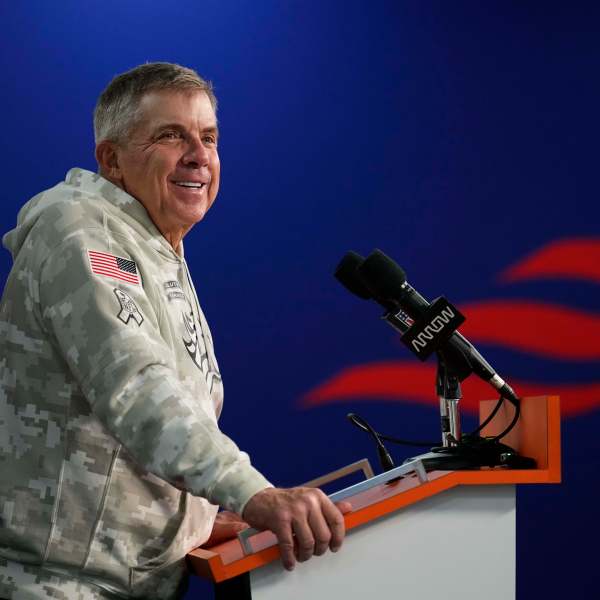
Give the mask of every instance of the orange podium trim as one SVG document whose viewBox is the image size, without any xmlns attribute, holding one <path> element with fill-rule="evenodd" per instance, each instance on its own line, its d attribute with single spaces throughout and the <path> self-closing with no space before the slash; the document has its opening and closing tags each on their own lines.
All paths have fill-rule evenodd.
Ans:
<svg viewBox="0 0 600 600">
<path fill-rule="evenodd" d="M 460 485 L 480 485 L 561 483 L 560 426 L 560 405 L 558 396 L 522 398 L 521 407 L 521 417 L 513 430 L 502 441 L 515 449 L 522 455 L 534 458 L 538 465 L 536 469 L 520 470 L 511 470 L 503 468 L 489 468 L 465 471 L 433 471 L 428 474 L 428 482 L 420 484 L 416 475 L 406 477 L 394 484 L 382 484 L 359 493 L 347 499 L 353 506 L 353 511 L 345 515 L 346 530 L 350 530 L 385 515 Z M 198 548 L 188 553 L 187 560 L 192 572 L 217 583 L 255 569 L 276 560 L 280 555 L 274 534 L 266 530 L 250 538 L 255 553 L 245 556 L 239 540 L 234 539 L 208 549 Z M 506 402 L 495 417 L 481 433 L 485 436 L 492 436 L 501 432 L 513 418 L 514 406 Z M 480 402 L 480 423 L 490 413 L 497 400 Z"/>
</svg>

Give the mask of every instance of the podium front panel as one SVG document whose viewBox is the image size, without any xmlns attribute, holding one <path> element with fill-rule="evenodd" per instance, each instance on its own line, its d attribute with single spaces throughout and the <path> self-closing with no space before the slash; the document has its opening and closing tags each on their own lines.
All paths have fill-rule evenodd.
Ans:
<svg viewBox="0 0 600 600">
<path fill-rule="evenodd" d="M 374 597 L 404 597 L 413 600 L 429 600 L 436 598 L 453 600 L 515 600 L 515 489 L 513 485 L 463 486 L 451 489 L 417 504 L 405 508 L 376 521 L 350 530 L 341 551 L 327 554 L 296 566 L 295 572 L 287 573 L 278 561 L 250 572 L 253 600 L 304 600 L 308 598 L 335 600 L 370 600 Z"/>
</svg>

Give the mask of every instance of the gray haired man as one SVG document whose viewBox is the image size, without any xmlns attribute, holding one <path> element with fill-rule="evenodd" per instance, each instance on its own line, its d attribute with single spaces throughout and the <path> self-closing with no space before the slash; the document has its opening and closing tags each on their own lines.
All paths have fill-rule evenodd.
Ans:
<svg viewBox="0 0 600 600">
<path fill-rule="evenodd" d="M 220 171 L 216 101 L 211 85 L 190 69 L 167 63 L 144 64 L 115 78 L 100 96 L 94 116 L 98 173 L 72 168 L 65 181 L 35 196 L 20 210 L 17 227 L 2 238 L 15 259 L 0 306 L 0 597 L 18 600 L 36 598 L 177 598 L 185 581 L 184 555 L 194 547 L 233 535 L 247 524 L 276 533 L 285 567 L 340 547 L 344 536 L 343 506 L 336 507 L 318 489 L 274 489 L 216 424 L 223 402 L 223 387 L 211 336 L 184 258 L 182 238 L 206 214 L 218 194 Z"/>
</svg>

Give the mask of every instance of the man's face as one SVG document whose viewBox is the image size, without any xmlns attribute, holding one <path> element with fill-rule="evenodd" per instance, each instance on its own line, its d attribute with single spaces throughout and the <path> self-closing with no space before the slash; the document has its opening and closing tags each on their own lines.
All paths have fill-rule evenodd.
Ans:
<svg viewBox="0 0 600 600">
<path fill-rule="evenodd" d="M 180 238 L 196 223 L 202 219 L 214 201 L 219 187 L 220 164 L 217 149 L 217 125 L 215 113 L 206 92 L 200 91 L 182 92 L 172 91 L 159 91 L 146 94 L 140 101 L 141 120 L 124 144 L 117 147 L 117 178 L 122 188 L 142 203 L 157 227 L 170 242 L 176 246 Z"/>
</svg>

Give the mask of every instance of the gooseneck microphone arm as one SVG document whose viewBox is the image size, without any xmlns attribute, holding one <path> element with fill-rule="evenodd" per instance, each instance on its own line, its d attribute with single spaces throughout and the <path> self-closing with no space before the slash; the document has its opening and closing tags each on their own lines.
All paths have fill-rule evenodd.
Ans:
<svg viewBox="0 0 600 600">
<path fill-rule="evenodd" d="M 354 413 L 348 413 L 347 418 L 351 423 L 370 434 L 376 443 L 379 461 L 383 471 L 388 471 L 394 468 L 395 464 L 383 442 L 380 435 L 376 432 L 366 420 Z"/>
</svg>

